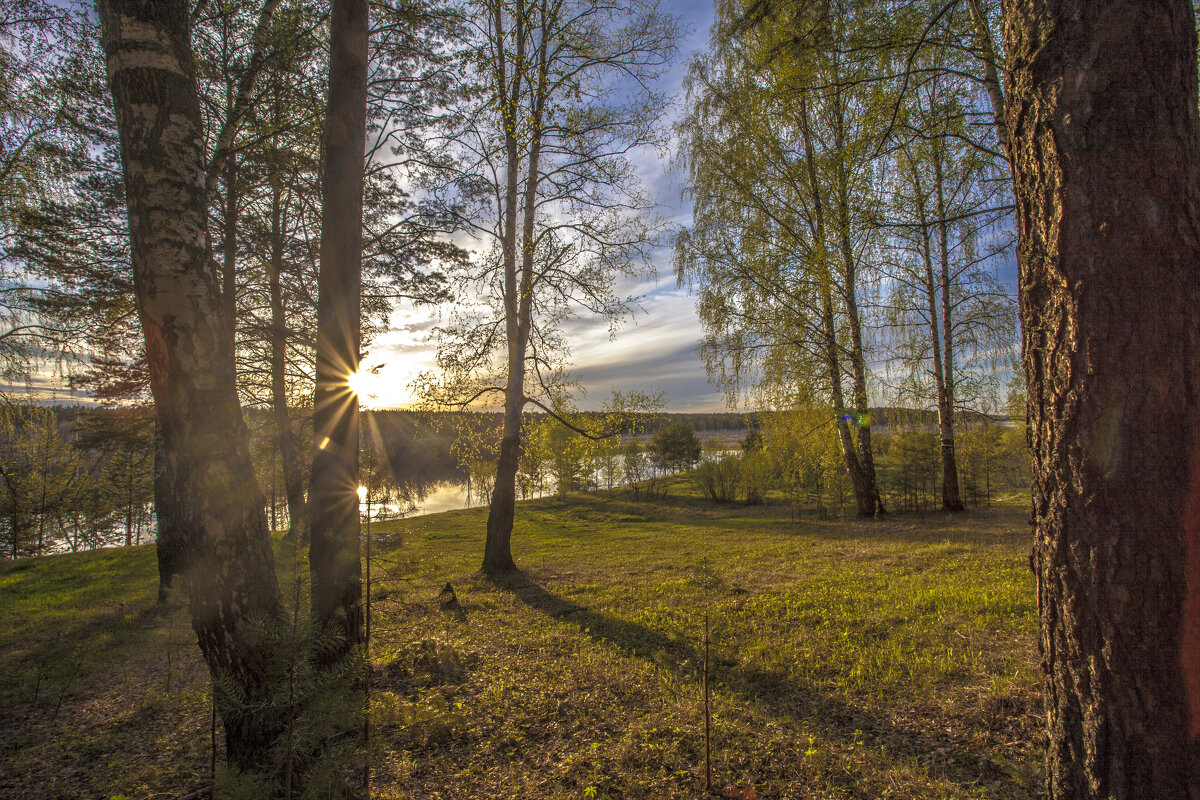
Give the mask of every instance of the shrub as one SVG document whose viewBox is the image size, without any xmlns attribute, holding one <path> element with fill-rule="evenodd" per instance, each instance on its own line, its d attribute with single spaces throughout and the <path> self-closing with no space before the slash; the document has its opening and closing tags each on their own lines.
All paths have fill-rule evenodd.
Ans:
<svg viewBox="0 0 1200 800">
<path fill-rule="evenodd" d="M 637 441 L 631 441 L 623 448 L 621 453 L 623 481 L 636 500 L 665 497 L 667 492 L 665 479 L 653 474 L 646 455 Z"/>
<path fill-rule="evenodd" d="M 792 504 L 794 512 L 799 513 L 806 507 L 813 508 L 823 519 L 833 510 L 841 514 L 850 495 L 850 486 L 836 431 L 832 424 L 832 414 L 827 408 L 803 407 L 798 409 L 774 413 L 767 418 L 765 454 L 771 464 L 771 472 L 778 476 L 778 482 Z"/>
<path fill-rule="evenodd" d="M 747 505 L 765 503 L 765 494 L 774 484 L 774 471 L 769 459 L 760 447 L 757 449 L 748 451 L 740 458 L 741 484 L 744 501 Z"/>
<path fill-rule="evenodd" d="M 692 473 L 693 480 L 701 493 L 709 502 L 722 503 L 736 502 L 742 480 L 742 467 L 741 458 L 730 455 L 717 459 L 704 461 Z"/>
</svg>

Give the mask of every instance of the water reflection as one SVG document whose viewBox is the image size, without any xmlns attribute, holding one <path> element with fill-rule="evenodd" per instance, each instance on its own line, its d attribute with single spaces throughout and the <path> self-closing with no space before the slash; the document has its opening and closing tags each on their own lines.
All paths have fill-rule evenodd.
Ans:
<svg viewBox="0 0 1200 800">
<path fill-rule="evenodd" d="M 490 498 L 486 493 L 473 488 L 469 480 L 451 479 L 418 485 L 407 486 L 400 492 L 394 492 L 384 497 L 373 497 L 370 506 L 370 516 L 372 520 L 385 520 L 433 514 L 488 505 Z M 522 497 L 518 492 L 518 501 L 543 496 L 544 492 L 535 492 Z M 365 520 L 367 513 L 367 504 L 363 502 L 360 506 L 360 513 Z"/>
<path fill-rule="evenodd" d="M 483 498 L 472 495 L 465 481 L 442 481 L 410 489 L 401 497 L 388 497 L 378 500 L 373 498 L 370 509 L 370 515 L 373 520 L 383 520 L 439 513 L 478 506 L 484 503 Z M 360 512 L 365 519 L 367 512 L 367 503 L 360 505 Z"/>
<path fill-rule="evenodd" d="M 469 477 L 451 476 L 428 482 L 420 482 L 411 478 L 392 489 L 373 492 L 370 513 L 371 520 L 385 520 L 433 514 L 488 505 L 490 501 L 490 481 L 483 486 L 473 485 Z M 616 469 L 610 469 L 608 474 L 600 467 L 594 467 L 578 479 L 571 491 L 592 491 L 604 488 L 612 489 L 624 486 L 631 482 L 660 479 L 676 473 L 672 470 L 652 468 L 647 458 L 638 459 L 644 468 L 640 470 L 629 470 L 627 459 L 619 454 L 616 459 Z M 536 485 L 518 478 L 517 502 L 554 495 L 553 477 L 544 476 Z M 715 449 L 705 452 L 703 459 L 719 459 L 738 451 L 723 449 Z M 360 508 L 360 514 L 366 519 L 367 509 L 365 502 Z"/>
</svg>

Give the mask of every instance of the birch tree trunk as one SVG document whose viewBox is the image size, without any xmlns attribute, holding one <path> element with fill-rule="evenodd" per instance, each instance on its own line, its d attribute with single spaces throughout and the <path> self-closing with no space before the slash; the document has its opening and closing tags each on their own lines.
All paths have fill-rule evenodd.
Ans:
<svg viewBox="0 0 1200 800">
<path fill-rule="evenodd" d="M 135 290 L 161 438 L 159 473 L 171 501 L 165 515 L 179 535 L 193 626 L 211 674 L 233 683 L 241 697 L 220 693 L 217 699 L 225 730 L 229 762 L 244 770 L 256 770 L 269 763 L 270 748 L 281 728 L 278 719 L 260 709 L 269 706 L 269 669 L 275 649 L 247 623 L 278 618 L 281 608 L 264 508 L 247 447 L 249 439 L 236 394 L 233 357 L 222 329 L 221 292 L 211 266 L 201 122 L 189 29 L 189 5 L 183 1 L 102 0 L 99 5 L 108 70 L 117 119 L 128 202 Z"/>
<path fill-rule="evenodd" d="M 983 72 L 982 81 L 989 97 L 992 120 L 1003 156 L 1011 163 L 1011 149 L 1010 138 L 1005 117 L 1005 100 L 999 74 L 999 60 L 995 47 L 989 21 L 980 0 L 967 0 L 968 9 L 971 16 L 977 43 L 983 63 Z"/>
<path fill-rule="evenodd" d="M 801 131 L 805 150 L 805 166 L 808 174 L 813 212 L 814 238 L 820 253 L 819 276 L 822 323 L 821 327 L 824 360 L 830 388 L 830 398 L 844 461 L 855 497 L 858 516 L 864 518 L 875 517 L 876 507 L 883 509 L 879 498 L 872 463 L 869 474 L 863 463 L 861 445 L 866 444 L 866 453 L 870 454 L 869 427 L 865 443 L 862 437 L 863 427 L 859 427 L 858 450 L 851 432 L 850 417 L 846 412 L 842 379 L 843 373 L 833 303 L 833 277 L 829 264 L 830 256 L 826 243 L 826 227 L 822 194 L 817 161 L 806 99 L 800 98 Z M 839 230 L 839 252 L 843 261 L 843 277 L 851 281 L 845 293 L 848 297 L 853 291 L 853 257 L 849 251 L 848 233 Z M 860 387 L 865 405 L 865 371 L 854 367 L 854 397 L 857 405 Z M 848 225 L 848 206 L 842 205 L 844 183 L 840 183 L 838 196 L 839 226 Z M 858 338 L 856 351 L 852 342 L 852 360 L 856 352 L 861 358 L 861 338 Z M 856 317 L 850 323 L 851 329 L 858 330 Z M 863 418 L 858 413 L 854 417 L 856 424 Z"/>
<path fill-rule="evenodd" d="M 1008 65 L 1006 118 L 1012 148 L 1019 240 L 1020 298 L 1033 470 L 1033 514 L 1048 741 L 1048 790 L 1051 800 L 1097 798 L 1200 799 L 1200 623 L 1200 525 L 1197 462 L 1200 325 L 1197 267 L 1200 262 L 1200 141 L 1197 117 L 1196 36 L 1192 6 L 1184 0 L 1007 0 L 1005 7 Z"/>
<path fill-rule="evenodd" d="M 921 293 L 925 302 L 925 311 L 928 316 L 928 329 L 932 367 L 937 402 L 939 434 L 941 443 L 940 452 L 942 463 L 942 504 L 944 510 L 955 511 L 963 510 L 958 484 L 954 445 L 953 406 L 946 378 L 948 372 L 943 363 L 943 332 L 946 327 L 947 311 L 944 306 L 941 315 L 938 310 L 938 299 L 941 292 L 941 283 L 935 279 L 933 264 L 933 246 L 930 233 L 933 226 L 927 216 L 925 209 L 925 197 L 914 165 L 913 183 L 919 200 L 918 207 L 921 242 L 921 256 L 924 269 L 922 276 Z"/>
</svg>

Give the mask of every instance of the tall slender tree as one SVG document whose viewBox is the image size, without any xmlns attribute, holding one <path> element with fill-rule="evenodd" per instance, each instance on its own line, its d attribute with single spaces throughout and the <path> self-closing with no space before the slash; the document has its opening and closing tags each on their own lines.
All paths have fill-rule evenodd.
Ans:
<svg viewBox="0 0 1200 800">
<path fill-rule="evenodd" d="M 978 101 L 977 89 L 965 79 L 948 74 L 951 59 L 930 48 L 921 63 L 931 62 L 929 73 L 907 95 L 891 154 L 888 186 L 890 196 L 879 224 L 888 233 L 882 269 L 891 288 L 883 304 L 896 369 L 889 386 L 896 401 L 932 405 L 937 411 L 942 469 L 942 509 L 962 511 L 956 452 L 956 413 L 963 408 L 976 408 L 999 393 L 998 369 L 1008 365 L 1008 357 L 1015 349 L 1015 298 L 996 276 L 996 266 L 1012 242 L 1002 223 L 1008 211 L 1007 167 L 1002 160 L 972 144 L 971 109 Z"/>
<path fill-rule="evenodd" d="M 273 16 L 270 62 L 263 71 L 261 99 L 246 115 L 245 139 L 258 145 L 245 149 L 240 168 L 247 182 L 240 222 L 237 349 L 240 388 L 244 404 L 269 406 L 273 413 L 291 530 L 304 538 L 304 496 L 308 465 L 302 463 L 300 442 L 309 438 L 306 427 L 312 399 L 321 224 L 321 136 L 326 87 L 323 73 L 329 34 L 314 7 L 287 3 Z M 436 114 L 430 109 L 442 102 L 449 89 L 439 50 L 447 36 L 443 10 L 423 6 L 375 7 L 372 25 L 368 104 L 368 135 L 362 228 L 361 351 L 366 352 L 373 336 L 386 327 L 396 297 L 420 303 L 444 298 L 443 261 L 454 261 L 462 252 L 442 238 L 450 220 L 403 188 Z"/>
<path fill-rule="evenodd" d="M 502 429 L 488 520 L 483 569 L 494 573 L 515 570 L 511 547 L 524 410 L 531 403 L 551 414 L 568 389 L 564 371 L 567 348 L 557 326 L 574 314 L 595 315 L 614 324 L 632 311 L 633 301 L 617 292 L 617 280 L 645 269 L 661 225 L 644 213 L 650 208 L 627 154 L 662 139 L 656 124 L 663 100 L 650 84 L 674 54 L 680 24 L 650 0 L 614 5 L 571 0 L 481 0 L 471 4 L 470 60 L 478 87 L 453 135 L 450 151 L 459 157 L 454 199 L 472 203 L 461 221 L 492 248 L 462 276 L 462 285 L 483 290 L 481 303 L 462 306 L 452 324 L 443 329 L 439 358 L 445 379 L 428 393 L 440 403 L 464 406 L 480 398 L 502 398 Z"/>
<path fill-rule="evenodd" d="M 263 71 L 261 99 L 246 114 L 246 138 L 259 144 L 246 150 L 241 166 L 247 178 L 246 203 L 240 224 L 243 246 L 240 261 L 244 269 L 237 282 L 237 351 L 240 389 L 245 405 L 270 407 L 275 429 L 273 445 L 279 456 L 290 535 L 306 540 L 305 489 L 309 464 L 302 442 L 308 441 L 307 418 L 311 408 L 316 295 L 312 288 L 319 272 L 321 131 L 325 89 L 321 66 L 327 52 L 327 30 L 316 10 L 303 4 L 288 4 L 274 16 L 270 39 L 273 57 Z"/>
<path fill-rule="evenodd" d="M 1005 115 L 1012 151 L 1019 241 L 1020 299 L 1033 471 L 1033 516 L 1048 742 L 1048 794 L 1054 800 L 1105 798 L 1200 799 L 1200 323 L 1200 281 L 1200 123 L 1197 116 L 1197 40 L 1192 5 L 1186 0 L 1038 0 L 1004 3 L 1007 62 Z"/>
<path fill-rule="evenodd" d="M 341 655 L 363 640 L 359 548 L 360 530 L 357 489 L 359 430 L 359 400 L 351 388 L 351 377 L 358 371 L 360 354 L 360 285 L 362 269 L 363 167 L 365 141 L 369 14 L 368 0 L 335 0 L 332 11 L 328 101 L 323 148 L 321 265 L 318 302 L 314 420 L 314 451 L 308 503 L 313 619 L 326 628 L 333 626 L 342 634 L 342 646 L 330 655 Z"/>
<path fill-rule="evenodd" d="M 676 274 L 699 289 L 699 312 L 707 332 L 701 348 L 711 375 L 734 399 L 747 386 L 770 399 L 771 405 L 823 405 L 830 409 L 830 427 L 836 432 L 861 516 L 873 516 L 883 510 L 873 462 L 862 285 L 877 247 L 873 230 L 865 224 L 872 202 L 873 150 L 880 119 L 876 94 L 862 78 L 866 65 L 846 59 L 853 20 L 839 17 L 820 4 L 789 9 L 736 37 L 727 34 L 743 12 L 739 3 L 721 4 L 711 54 L 695 58 L 688 79 L 692 108 L 679 126 L 684 142 L 680 158 L 689 172 L 694 224 L 676 243 Z M 794 51 L 779 44 L 796 28 L 810 29 L 815 40 Z"/>
<path fill-rule="evenodd" d="M 90 320 L 42 313 L 62 300 L 62 284 L 28 279 L 29 233 L 42 227 L 48 207 L 61 207 L 66 203 L 64 189 L 79 175 L 91 176 L 96 133 L 109 125 L 97 23 L 89 12 L 90 3 L 37 0 L 8 0 L 0 4 L 0 365 L 10 378 L 29 374 L 48 352 L 69 351 L 89 328 Z M 80 228 L 90 228 L 95 218 L 74 219 Z"/>
</svg>

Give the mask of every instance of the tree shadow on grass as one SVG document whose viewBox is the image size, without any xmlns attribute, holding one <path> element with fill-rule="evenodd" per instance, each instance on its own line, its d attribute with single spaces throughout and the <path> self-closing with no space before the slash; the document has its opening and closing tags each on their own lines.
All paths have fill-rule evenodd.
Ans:
<svg viewBox="0 0 1200 800">
<path fill-rule="evenodd" d="M 848 746 L 884 747 L 893 756 L 909 757 L 934 766 L 948 780 L 967 786 L 978 786 L 983 782 L 996 782 L 1003 769 L 973 760 L 970 767 L 955 759 L 946 758 L 946 752 L 967 752 L 974 746 L 972 742 L 931 735 L 918 721 L 904 725 L 816 690 L 797 685 L 784 673 L 711 659 L 711 679 L 744 702 L 760 704 L 772 714 L 818 730 L 824 738 Z M 509 593 L 529 607 L 563 623 L 573 625 L 597 643 L 612 647 L 630 656 L 652 661 L 664 667 L 673 667 L 681 677 L 700 683 L 703 654 L 691 641 L 619 617 L 594 610 L 556 594 L 519 571 L 492 581 L 497 588 Z"/>
<path fill-rule="evenodd" d="M 593 640 L 616 648 L 630 655 L 645 659 L 664 659 L 678 666 L 691 662 L 697 664 L 697 653 L 692 644 L 685 640 L 648 627 L 593 610 L 551 592 L 518 571 L 492 581 L 497 587 L 512 594 L 528 606 L 553 618 L 576 626 Z"/>
<path fill-rule="evenodd" d="M 66 699 L 87 695 L 94 683 L 107 681 L 114 669 L 128 674 L 131 664 L 140 660 L 159 660 L 170 650 L 174 658 L 194 642 L 190 625 L 178 606 L 131 606 L 122 603 L 80 611 L 69 620 L 60 620 L 53 630 L 40 630 L 25 638 L 22 647 L 7 650 L 0 659 L 0 668 L 8 678 L 0 682 L 0 696 L 13 714 L 33 713 L 48 703 L 53 707 Z M 168 642 L 151 644 L 156 631 L 168 630 Z"/>
</svg>

